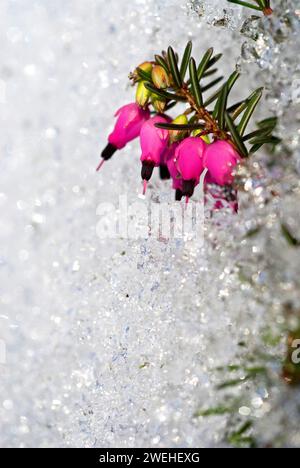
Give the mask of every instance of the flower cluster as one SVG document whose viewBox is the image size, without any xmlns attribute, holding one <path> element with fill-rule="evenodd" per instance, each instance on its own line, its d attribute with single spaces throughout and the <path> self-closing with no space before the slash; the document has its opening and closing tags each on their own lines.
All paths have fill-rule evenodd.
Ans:
<svg viewBox="0 0 300 468">
<path fill-rule="evenodd" d="M 229 94 L 239 75 L 238 71 L 233 72 L 225 83 L 209 97 L 204 100 L 204 94 L 224 79 L 218 77 L 203 85 L 204 80 L 214 75 L 219 70 L 213 67 L 220 58 L 222 54 L 214 55 L 212 47 L 205 53 L 198 66 L 191 56 L 192 42 L 187 44 L 180 66 L 178 56 L 171 47 L 160 55 L 156 55 L 154 61 L 142 63 L 130 76 L 133 85 L 136 85 L 136 102 L 124 106 L 117 111 L 114 131 L 108 136 L 108 144 L 102 153 L 102 160 L 97 169 L 117 151 L 139 136 L 141 148 L 141 176 L 143 181 L 145 194 L 148 182 L 152 176 L 154 168 L 159 168 L 161 179 L 172 179 L 173 188 L 176 192 L 176 200 L 191 197 L 204 172 L 206 185 L 211 184 L 224 188 L 223 193 L 228 193 L 228 188 L 232 189 L 234 182 L 234 170 L 239 163 L 266 143 L 276 144 L 278 140 L 271 134 L 276 124 L 276 119 L 270 118 L 258 123 L 258 129 L 245 136 L 245 130 L 262 95 L 262 88 L 257 90 L 244 100 L 228 106 Z M 185 103 L 187 108 L 174 118 L 170 117 L 170 112 L 178 103 Z M 249 152 L 246 146 L 245 141 L 249 141 L 252 145 Z M 184 78 L 189 67 L 189 80 Z M 211 103 L 215 103 L 213 108 L 209 109 Z"/>
</svg>

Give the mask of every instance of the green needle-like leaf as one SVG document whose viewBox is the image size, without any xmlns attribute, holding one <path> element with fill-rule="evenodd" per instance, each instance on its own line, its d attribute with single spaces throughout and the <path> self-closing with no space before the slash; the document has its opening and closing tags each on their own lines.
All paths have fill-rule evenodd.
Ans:
<svg viewBox="0 0 300 468">
<path fill-rule="evenodd" d="M 240 74 L 238 71 L 234 71 L 230 76 L 227 82 L 228 86 L 228 88 L 229 92 L 230 92 L 233 86 L 237 80 L 239 78 Z"/>
<path fill-rule="evenodd" d="M 201 91 L 204 92 L 206 91 L 217 84 L 218 83 L 223 80 L 224 76 L 220 76 L 222 77 L 219 77 L 215 79 L 206 85 L 205 86 L 201 86 Z M 189 86 L 190 82 L 190 78 L 187 83 Z"/>
<path fill-rule="evenodd" d="M 165 111 L 167 111 L 171 109 L 176 106 L 177 102 L 176 101 L 172 101 L 174 102 L 171 102 L 168 104 L 167 105 L 165 108 Z"/>
<path fill-rule="evenodd" d="M 172 47 L 169 47 L 168 50 L 168 57 L 170 68 L 171 73 L 173 77 L 175 84 L 178 88 L 180 88 L 182 84 L 182 82 L 177 62 L 176 55 Z"/>
<path fill-rule="evenodd" d="M 248 421 L 242 425 L 240 429 L 228 435 L 228 439 L 229 443 L 237 447 L 242 447 L 246 446 L 251 448 L 255 448 L 257 444 L 256 444 L 255 440 L 252 436 L 248 435 L 250 436 L 244 435 L 252 428 L 253 424 L 252 421 Z"/>
<path fill-rule="evenodd" d="M 224 54 L 220 53 L 218 54 L 217 54 L 209 60 L 209 61 L 206 68 L 208 70 L 210 68 L 216 63 L 220 60 L 223 55 Z"/>
<path fill-rule="evenodd" d="M 200 85 L 198 77 L 196 63 L 195 61 L 192 57 L 190 60 L 189 67 L 190 75 L 190 79 L 192 86 L 193 93 L 196 101 L 196 103 L 200 108 L 203 104 L 203 102 L 202 95 Z"/>
<path fill-rule="evenodd" d="M 291 246 L 298 247 L 300 246 L 300 241 L 297 239 L 295 237 L 290 231 L 290 230 L 286 225 L 282 223 L 281 225 L 281 229 L 282 233 L 287 241 Z"/>
<path fill-rule="evenodd" d="M 233 121 L 237 119 L 237 118 L 247 107 L 249 101 L 248 100 L 244 100 L 246 101 L 241 102 L 232 112 L 230 107 L 227 111 L 231 113 L 231 117 Z"/>
<path fill-rule="evenodd" d="M 262 10 L 261 8 L 257 6 L 241 0 L 228 0 L 228 2 L 241 5 L 246 7 L 260 11 Z"/>
<path fill-rule="evenodd" d="M 261 144 L 256 144 L 251 147 L 249 153 L 252 154 L 253 154 L 259 150 L 263 145 L 263 143 L 259 143 Z"/>
<path fill-rule="evenodd" d="M 153 93 L 160 96 L 165 99 L 172 100 L 174 100 L 182 102 L 186 102 L 186 101 L 185 97 L 177 95 L 178 94 L 173 93 L 160 89 L 157 88 L 153 85 L 149 83 L 145 83 L 145 87 Z"/>
<path fill-rule="evenodd" d="M 240 76 L 239 72 L 235 71 L 230 75 L 226 83 L 227 87 L 226 106 L 227 104 L 227 99 L 230 92 L 234 84 L 239 77 Z M 221 104 L 221 100 L 222 94 L 224 90 L 224 87 L 223 87 L 218 98 L 218 100 L 215 106 L 213 114 L 213 117 L 216 118 L 219 116 L 220 116 L 219 109 Z M 223 113 L 224 111 L 226 109 L 223 109 Z"/>
<path fill-rule="evenodd" d="M 251 378 L 248 376 L 247 376 L 242 380 L 239 378 L 226 381 L 216 387 L 218 388 L 216 389 L 220 390 L 232 387 L 234 387 L 238 386 L 242 384 Z"/>
<path fill-rule="evenodd" d="M 250 143 L 254 145 L 257 144 L 263 144 L 261 145 L 267 144 L 271 144 L 275 145 L 279 143 L 281 140 L 278 138 L 274 136 L 270 135 L 265 135 L 267 136 L 257 137 L 250 141 Z"/>
<path fill-rule="evenodd" d="M 256 123 L 259 128 L 269 128 L 273 131 L 275 128 L 277 124 L 277 117 L 270 117 Z"/>
<path fill-rule="evenodd" d="M 189 119 L 189 124 L 193 124 L 198 123 L 198 116 L 196 114 L 192 115 Z"/>
<path fill-rule="evenodd" d="M 222 406 L 216 406 L 218 407 L 213 407 L 206 410 L 200 410 L 195 413 L 194 417 L 202 417 L 217 416 L 224 415 L 229 413 L 229 414 L 234 412 L 234 408 L 230 407 Z"/>
<path fill-rule="evenodd" d="M 166 51 L 164 50 L 162 50 L 161 54 L 165 61 L 168 63 L 168 56 Z"/>
<path fill-rule="evenodd" d="M 169 69 L 168 65 L 166 61 L 163 57 L 159 55 L 155 55 L 155 60 L 157 64 L 161 66 L 169 73 Z"/>
<path fill-rule="evenodd" d="M 234 121 L 247 107 L 251 99 L 255 96 L 258 91 L 263 91 L 263 87 L 262 87 L 260 88 L 259 88 L 250 94 L 250 96 L 240 103 L 240 105 L 233 111 L 230 109 L 232 108 L 227 109 L 230 113 L 232 112 L 231 117 L 233 120 Z"/>
<path fill-rule="evenodd" d="M 189 63 L 191 55 L 192 49 L 192 43 L 193 42 L 189 41 L 185 49 L 181 65 L 180 69 L 180 73 L 182 80 L 184 80 Z"/>
<path fill-rule="evenodd" d="M 201 80 L 204 74 L 204 73 L 207 69 L 208 64 L 213 54 L 213 48 L 209 48 L 204 55 L 199 65 L 197 70 L 198 80 L 199 81 Z"/>
<path fill-rule="evenodd" d="M 238 151 L 242 157 L 246 157 L 248 156 L 248 152 L 246 147 L 243 142 L 241 136 L 240 136 L 238 131 L 234 124 L 234 123 L 228 112 L 225 112 L 225 120 L 234 142 L 238 150 Z"/>
<path fill-rule="evenodd" d="M 202 87 L 201 88 L 202 93 L 206 92 L 208 90 L 212 87 L 219 83 L 219 82 L 223 80 L 223 78 L 225 77 L 221 76 L 217 78 L 211 82 L 206 85 Z"/>
<path fill-rule="evenodd" d="M 222 90 L 223 86 L 221 87 L 217 90 L 205 101 L 203 106 L 206 108 L 218 98 L 220 93 Z"/>
<path fill-rule="evenodd" d="M 240 101 L 232 105 L 228 108 L 227 107 L 227 111 L 231 114 L 231 117 L 233 113 L 238 109 L 245 103 L 244 99 L 243 101 Z"/>
<path fill-rule="evenodd" d="M 158 123 L 154 125 L 158 128 L 160 128 L 170 130 L 179 130 L 181 131 L 186 130 L 190 130 L 190 131 L 199 129 L 203 129 L 203 125 L 199 124 L 183 124 L 165 123 Z"/>
<path fill-rule="evenodd" d="M 222 54 L 220 53 L 211 58 L 208 62 L 205 69 L 205 73 L 203 74 L 203 78 L 212 74 L 219 70 L 216 68 L 212 70 L 208 70 L 222 57 Z M 187 82 L 188 86 L 190 84 L 190 80 L 188 80 Z M 210 49 L 207 51 L 208 52 Z M 200 65 L 199 66 L 200 68 Z"/>
<path fill-rule="evenodd" d="M 217 118 L 219 125 L 220 129 L 223 130 L 225 126 L 225 113 L 227 105 L 228 93 L 229 92 L 228 85 L 226 82 L 223 87 L 222 91 L 218 100 Z"/>
<path fill-rule="evenodd" d="M 210 76 L 218 71 L 218 68 L 213 68 L 215 69 L 208 70 L 203 74 L 203 78 L 205 78 L 209 76 Z"/>
<path fill-rule="evenodd" d="M 243 434 L 250 429 L 253 425 L 254 424 L 250 421 L 248 421 L 244 423 L 239 430 L 234 433 L 233 435 L 238 436 L 242 435 Z"/>
<path fill-rule="evenodd" d="M 138 74 L 141 79 L 142 77 L 142 80 L 150 82 L 152 81 L 151 77 L 148 73 L 144 72 L 141 68 L 138 68 L 136 69 Z"/>
<path fill-rule="evenodd" d="M 253 141 L 256 140 L 258 138 L 260 138 L 268 136 L 272 133 L 272 129 L 270 128 L 263 128 L 256 130 L 248 134 L 243 137 L 243 141 L 246 141 L 251 140 L 250 143 L 254 144 L 258 141 Z"/>
<path fill-rule="evenodd" d="M 262 91 L 263 90 L 259 89 L 254 93 L 254 95 L 250 100 L 244 113 L 238 126 L 238 131 L 241 136 L 243 136 L 249 121 L 256 107 L 262 96 Z"/>
</svg>

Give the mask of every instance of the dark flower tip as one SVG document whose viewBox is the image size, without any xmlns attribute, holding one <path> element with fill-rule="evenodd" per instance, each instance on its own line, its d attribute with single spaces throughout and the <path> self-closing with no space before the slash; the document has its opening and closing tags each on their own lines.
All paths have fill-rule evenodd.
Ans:
<svg viewBox="0 0 300 468">
<path fill-rule="evenodd" d="M 164 180 L 170 179 L 170 173 L 167 166 L 165 165 L 160 165 L 160 177 L 163 181 Z"/>
<path fill-rule="evenodd" d="M 109 160 L 117 150 L 117 149 L 113 144 L 109 143 L 108 144 L 103 151 L 101 155 L 101 157 L 105 160 Z"/>
<path fill-rule="evenodd" d="M 184 180 L 183 183 L 183 188 L 182 192 L 183 196 L 189 197 L 189 199 L 193 195 L 195 187 L 195 180 L 193 179 L 191 180 Z"/>
<path fill-rule="evenodd" d="M 177 201 L 181 201 L 183 196 L 183 194 L 181 190 L 179 189 L 176 190 L 175 199 Z"/>
<path fill-rule="evenodd" d="M 143 162 L 142 166 L 141 175 L 142 179 L 148 181 L 151 179 L 153 173 L 154 167 L 153 165 L 146 162 Z"/>
</svg>

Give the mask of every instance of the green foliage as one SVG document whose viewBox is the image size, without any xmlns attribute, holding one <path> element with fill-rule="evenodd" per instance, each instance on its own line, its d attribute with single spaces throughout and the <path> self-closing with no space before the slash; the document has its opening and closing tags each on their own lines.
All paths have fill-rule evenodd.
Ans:
<svg viewBox="0 0 300 468">
<path fill-rule="evenodd" d="M 201 90 L 199 80 L 199 76 L 197 73 L 197 69 L 195 60 L 191 57 L 189 66 L 190 74 L 190 80 L 191 82 L 193 95 L 194 95 L 197 106 L 201 107 L 203 104 L 203 102 Z"/>
<path fill-rule="evenodd" d="M 172 100 L 184 102 L 187 100 L 184 97 L 174 93 L 171 93 L 162 89 L 160 89 L 156 88 L 153 84 L 147 83 L 146 82 L 145 87 L 148 89 L 155 94 L 156 94 L 159 96 L 168 100 Z"/>
<path fill-rule="evenodd" d="M 249 101 L 246 107 L 245 111 L 237 128 L 238 131 L 240 136 L 243 136 L 245 132 L 247 126 L 254 112 L 256 107 L 262 96 L 262 90 L 259 89 L 255 91 L 253 96 Z"/>
<path fill-rule="evenodd" d="M 224 441 L 234 447 L 247 448 L 255 448 L 257 445 L 254 435 L 255 414 L 252 415 L 252 403 L 253 397 L 252 390 L 253 386 L 257 387 L 264 387 L 269 384 L 270 375 L 268 370 L 275 361 L 281 363 L 280 356 L 262 355 L 258 352 L 251 354 L 247 353 L 247 347 L 243 342 L 243 348 L 245 348 L 238 357 L 240 362 L 236 364 L 235 363 L 215 368 L 215 371 L 220 374 L 221 383 L 216 386 L 217 390 L 220 391 L 221 399 L 218 405 L 206 408 L 201 408 L 195 412 L 195 417 L 227 417 L 227 429 L 224 434 Z M 249 410 L 249 415 L 241 411 L 243 407 Z"/>
<path fill-rule="evenodd" d="M 290 245 L 293 247 L 299 247 L 300 245 L 300 240 L 295 237 L 291 232 L 288 226 L 282 223 L 281 226 L 281 230 L 284 237 L 288 243 Z"/>
<path fill-rule="evenodd" d="M 170 45 L 167 51 L 162 51 L 161 55 L 155 55 L 155 61 L 149 64 L 162 66 L 168 75 L 167 86 L 162 89 L 154 84 L 152 75 L 138 67 L 131 76 L 135 83 L 142 80 L 146 89 L 151 92 L 151 103 L 153 103 L 152 95 L 165 102 L 165 111 L 175 107 L 178 102 L 186 103 L 187 107 L 185 112 L 189 117 L 189 124 L 183 125 L 164 123 L 156 126 L 172 131 L 186 131 L 188 135 L 198 129 L 203 130 L 203 134 L 211 134 L 214 139 L 225 139 L 233 145 L 242 157 L 247 157 L 252 154 L 265 144 L 270 144 L 274 147 L 280 140 L 272 134 L 276 126 L 276 118 L 270 117 L 257 123 L 257 128 L 246 135 L 247 126 L 251 123 L 254 112 L 262 96 L 263 88 L 257 89 L 243 100 L 232 104 L 230 94 L 240 75 L 236 70 L 224 81 L 224 76 L 216 76 L 219 68 L 215 66 L 221 58 L 222 54 L 214 54 L 213 48 L 209 48 L 198 63 L 192 55 L 192 44 L 190 40 L 186 45 L 181 61 L 178 55 Z M 213 91 L 220 82 L 224 82 L 219 88 Z M 212 90 L 210 96 L 205 94 Z M 190 76 L 186 79 L 187 70 Z"/>
<path fill-rule="evenodd" d="M 256 444 L 255 440 L 249 433 L 252 429 L 253 423 L 249 420 L 240 426 L 240 428 L 233 432 L 229 433 L 227 437 L 229 442 L 230 443 L 236 447 L 241 448 L 255 448 Z"/>
<path fill-rule="evenodd" d="M 232 407 L 228 407 L 220 405 L 220 406 L 213 407 L 206 410 L 201 410 L 197 411 L 194 415 L 194 417 L 203 417 L 218 416 L 222 415 L 229 414 L 232 412 Z"/>
<path fill-rule="evenodd" d="M 256 3 L 250 3 L 249 1 L 239 0 L 226 0 L 230 3 L 232 3 L 240 5 L 254 10 L 263 12 L 265 15 L 269 15 L 273 12 L 272 11 L 270 4 L 270 0 L 252 0 Z"/>
<path fill-rule="evenodd" d="M 180 73 L 182 80 L 184 80 L 190 60 L 191 56 L 192 48 L 192 43 L 193 42 L 189 41 L 185 49 L 181 65 L 180 69 Z"/>
<path fill-rule="evenodd" d="M 175 85 L 179 88 L 181 87 L 182 83 L 182 78 L 179 71 L 177 62 L 176 55 L 172 47 L 169 47 L 168 50 L 168 60 L 171 74 L 173 78 Z"/>
</svg>

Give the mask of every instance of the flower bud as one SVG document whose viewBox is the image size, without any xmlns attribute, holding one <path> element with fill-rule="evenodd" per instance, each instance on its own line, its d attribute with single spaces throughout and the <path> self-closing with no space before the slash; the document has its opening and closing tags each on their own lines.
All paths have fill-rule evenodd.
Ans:
<svg viewBox="0 0 300 468">
<path fill-rule="evenodd" d="M 172 143 L 180 140 L 185 137 L 186 133 L 186 131 L 182 130 L 172 130 L 168 133 L 170 133 L 170 142 Z M 188 120 L 186 115 L 184 114 L 182 114 L 175 118 L 172 122 L 173 124 L 184 125 L 188 124 Z"/>
<path fill-rule="evenodd" d="M 150 113 L 148 109 L 144 110 L 135 103 L 131 103 L 122 107 L 116 112 L 115 116 L 117 119 L 113 130 L 108 139 L 108 144 L 101 154 L 102 160 L 96 169 L 99 170 L 102 166 L 104 161 L 110 159 L 117 150 L 126 146 L 126 144 L 139 136 L 142 126 L 150 117 Z"/>
<path fill-rule="evenodd" d="M 159 96 L 153 93 L 151 95 L 151 102 L 154 108 L 157 113 L 163 113 L 165 109 L 166 105 L 166 100 L 165 100 Z"/>
<path fill-rule="evenodd" d="M 171 177 L 173 182 L 173 189 L 177 190 L 182 191 L 182 178 L 176 166 L 175 153 L 179 143 L 174 143 L 168 147 L 165 153 L 165 160 Z M 182 198 L 182 194 L 181 196 L 180 200 Z"/>
<path fill-rule="evenodd" d="M 152 68 L 153 67 L 151 62 L 144 62 L 138 66 L 133 72 L 129 74 L 129 79 L 131 79 L 133 83 L 134 84 L 142 80 L 138 72 L 138 69 L 141 69 L 148 77 L 150 82 L 151 78 Z"/>
<path fill-rule="evenodd" d="M 167 147 L 169 139 L 169 135 L 167 130 L 158 128 L 154 124 L 161 123 L 168 123 L 168 118 L 161 116 L 155 116 L 145 122 L 141 129 L 140 136 L 140 142 L 142 151 L 141 160 L 143 167 L 142 178 L 145 180 L 149 180 L 152 174 L 148 170 L 146 175 L 145 168 L 149 166 L 153 168 L 160 166 L 162 159 L 163 154 Z"/>
<path fill-rule="evenodd" d="M 233 183 L 234 177 L 233 173 L 236 166 L 240 161 L 241 159 L 239 155 L 235 149 L 227 141 L 219 140 L 207 146 L 204 157 L 204 165 L 208 170 L 213 182 L 217 184 L 222 186 L 226 185 L 230 185 Z"/>
<path fill-rule="evenodd" d="M 145 86 L 145 81 L 140 81 L 138 84 L 136 94 L 136 102 L 143 108 L 146 106 L 150 98 L 151 93 Z"/>
<path fill-rule="evenodd" d="M 144 62 L 137 67 L 138 68 L 140 69 L 149 76 L 150 79 L 151 77 L 152 69 L 153 67 L 151 62 Z"/>
<path fill-rule="evenodd" d="M 158 116 L 158 115 L 148 120 L 142 127 L 140 134 L 140 143 L 142 151 L 141 159 L 142 165 L 141 176 L 144 184 L 143 195 L 145 195 L 147 187 L 147 184 L 151 177 L 155 166 L 158 167 L 162 162 L 164 153 L 167 148 L 169 138 L 169 134 L 167 130 L 158 128 L 154 125 L 158 123 L 165 123 L 169 122 L 168 116 Z"/>
<path fill-rule="evenodd" d="M 205 143 L 209 144 L 211 143 L 208 135 L 201 135 L 200 138 L 202 138 L 202 139 Z M 196 137 L 197 136 L 203 131 L 201 129 L 197 129 L 192 132 L 192 136 Z"/>
<path fill-rule="evenodd" d="M 206 149 L 206 145 L 201 138 L 194 137 L 190 137 L 183 140 L 175 150 L 175 163 L 179 173 L 182 178 L 182 191 L 183 195 L 189 198 L 193 195 L 195 187 L 199 184 L 200 177 L 204 169 L 203 158 Z"/>
<path fill-rule="evenodd" d="M 155 86 L 159 89 L 164 89 L 169 87 L 170 85 L 170 80 L 168 74 L 165 69 L 161 66 L 159 65 L 155 65 L 152 70 L 152 80 Z"/>
<path fill-rule="evenodd" d="M 115 116 L 117 119 L 113 132 L 109 136 L 108 141 L 118 149 L 124 148 L 126 144 L 134 139 L 139 136 L 141 129 L 143 125 L 150 117 L 150 113 L 148 109 L 146 110 L 141 109 L 136 103 L 131 103 L 122 107 L 116 112 Z"/>
</svg>

